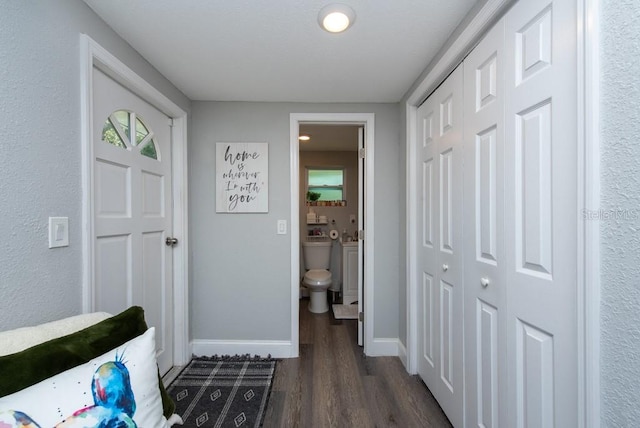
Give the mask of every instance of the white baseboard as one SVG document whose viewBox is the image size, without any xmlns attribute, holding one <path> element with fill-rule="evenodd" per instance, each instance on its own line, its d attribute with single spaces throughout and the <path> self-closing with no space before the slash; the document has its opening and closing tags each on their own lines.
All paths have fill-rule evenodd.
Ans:
<svg viewBox="0 0 640 428">
<path fill-rule="evenodd" d="M 263 357 L 270 355 L 274 358 L 289 358 L 293 355 L 298 354 L 293 352 L 291 341 L 263 341 L 217 340 L 193 340 L 191 343 L 192 354 L 198 356 L 229 355 L 231 356 L 248 354 L 252 356 L 257 355 Z"/>
<path fill-rule="evenodd" d="M 408 366 L 408 359 L 406 347 L 404 345 L 399 339 L 398 342 L 398 356 L 402 363 L 405 368 L 406 370 Z"/>
<path fill-rule="evenodd" d="M 293 350 L 293 344 L 289 341 L 251 341 L 229 340 L 195 340 L 191 342 L 191 353 L 196 356 L 229 355 L 257 355 L 263 357 L 270 355 L 274 358 L 291 358 L 292 355 L 297 355 L 297 350 Z M 396 356 L 400 357 L 405 367 L 407 358 L 406 349 L 397 338 L 375 338 L 370 346 L 367 347 L 367 356 Z"/>
<path fill-rule="evenodd" d="M 396 338 L 374 338 L 372 342 L 369 346 L 366 346 L 366 352 L 367 356 L 399 356 L 399 340 Z"/>
</svg>

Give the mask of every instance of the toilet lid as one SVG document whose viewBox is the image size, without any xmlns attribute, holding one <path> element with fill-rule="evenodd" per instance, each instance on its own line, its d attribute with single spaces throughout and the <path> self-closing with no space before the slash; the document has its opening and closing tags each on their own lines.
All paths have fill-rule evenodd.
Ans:
<svg viewBox="0 0 640 428">
<path fill-rule="evenodd" d="M 328 285 L 331 281 L 331 273 L 327 270 L 317 269 L 307 271 L 304 277 L 304 282 L 314 285 Z"/>
</svg>

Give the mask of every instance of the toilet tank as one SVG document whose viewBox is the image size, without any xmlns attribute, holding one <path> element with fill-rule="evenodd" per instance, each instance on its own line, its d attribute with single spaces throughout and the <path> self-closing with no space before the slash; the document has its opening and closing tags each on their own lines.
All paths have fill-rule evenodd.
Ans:
<svg viewBox="0 0 640 428">
<path fill-rule="evenodd" d="M 303 257 L 306 270 L 315 269 L 330 269 L 330 259 L 332 244 L 330 238 L 326 237 L 326 239 L 313 238 L 313 240 L 306 240 L 302 242 Z"/>
</svg>

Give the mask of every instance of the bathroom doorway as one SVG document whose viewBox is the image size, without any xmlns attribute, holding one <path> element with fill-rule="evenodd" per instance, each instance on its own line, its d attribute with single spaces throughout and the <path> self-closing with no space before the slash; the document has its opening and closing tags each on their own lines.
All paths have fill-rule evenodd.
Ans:
<svg viewBox="0 0 640 428">
<path fill-rule="evenodd" d="M 373 208 L 373 141 L 374 114 L 329 113 L 325 114 L 291 114 L 291 216 L 292 340 L 297 350 L 299 343 L 298 315 L 301 295 L 300 280 L 304 274 L 304 265 L 301 259 L 301 240 L 312 234 L 338 235 L 332 247 L 332 289 L 340 289 L 338 299 L 358 307 L 358 344 L 365 347 L 363 352 L 367 355 L 367 344 L 372 342 L 373 332 L 373 270 L 368 260 L 373 260 Z M 319 171 L 334 176 L 342 176 L 344 181 L 338 185 L 326 184 L 331 192 L 317 201 L 307 201 L 307 191 L 314 193 L 313 183 L 308 188 L 309 178 Z M 357 282 L 356 290 L 352 285 L 346 291 L 343 275 L 345 267 L 352 273 L 350 283 Z M 349 267 L 342 262 L 344 249 L 350 252 Z M 311 212 L 316 220 L 307 225 L 307 215 Z M 311 138 L 307 142 L 298 140 L 298 135 L 307 135 Z M 333 291 L 329 290 L 329 299 L 333 300 Z M 340 244 L 341 239 L 345 242 L 349 241 L 347 245 Z"/>
</svg>

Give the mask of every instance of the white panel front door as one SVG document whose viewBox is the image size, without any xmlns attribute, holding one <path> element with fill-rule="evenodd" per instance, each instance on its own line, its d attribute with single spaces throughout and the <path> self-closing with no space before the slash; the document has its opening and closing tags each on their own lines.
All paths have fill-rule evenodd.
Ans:
<svg viewBox="0 0 640 428">
<path fill-rule="evenodd" d="M 492 428 L 503 426 L 507 428 L 505 399 L 506 385 L 506 325 L 504 321 L 506 300 L 504 233 L 504 102 L 503 67 L 504 21 L 500 20 L 485 36 L 464 61 L 465 106 L 464 111 L 464 224 L 465 242 L 464 249 L 465 271 L 464 275 L 465 287 L 465 356 L 466 426 Z"/>
<path fill-rule="evenodd" d="M 508 391 L 509 427 L 578 427 L 577 240 L 577 171 L 578 155 L 577 150 L 576 3 L 568 1 L 528 1 L 516 3 L 505 19 L 505 140 L 505 252 L 507 299 L 507 327 Z"/>
<path fill-rule="evenodd" d="M 171 234 L 172 217 L 171 164 L 171 136 L 170 121 L 167 116 L 123 87 L 94 67 L 93 74 L 93 131 L 94 175 L 93 192 L 94 214 L 94 310 L 118 313 L 132 305 L 144 307 L 147 324 L 156 328 L 156 343 L 159 368 L 164 373 L 173 366 L 173 293 L 171 248 L 164 243 Z"/>
<path fill-rule="evenodd" d="M 418 372 L 442 407 L 454 426 L 462 426 L 464 397 L 463 384 L 463 349 L 462 228 L 462 161 L 463 69 L 460 65 L 418 110 L 417 150 L 418 192 L 420 199 L 418 205 L 418 267 L 416 273 L 419 285 L 418 300 L 418 347 L 419 351 Z"/>
</svg>

